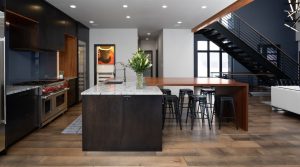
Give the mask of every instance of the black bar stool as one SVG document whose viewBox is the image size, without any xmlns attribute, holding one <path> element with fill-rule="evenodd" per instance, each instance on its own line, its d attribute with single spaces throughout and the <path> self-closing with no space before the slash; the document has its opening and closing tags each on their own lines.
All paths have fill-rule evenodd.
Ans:
<svg viewBox="0 0 300 167">
<path fill-rule="evenodd" d="M 202 88 L 200 93 L 203 95 L 207 95 L 208 99 L 208 100 L 207 104 L 211 104 L 210 105 L 211 108 L 213 104 L 212 98 L 215 93 L 215 89 L 213 88 Z"/>
<path fill-rule="evenodd" d="M 204 119 L 208 119 L 209 129 L 211 129 L 211 125 L 210 116 L 207 105 L 207 96 L 205 95 L 190 95 L 189 98 L 189 103 L 191 114 L 190 112 L 191 122 L 191 130 L 193 130 L 194 120 L 195 119 L 199 118 L 202 119 L 202 123 L 204 123 Z M 201 116 L 202 117 L 197 117 L 197 116 L 200 112 Z M 188 118 L 188 112 L 187 115 L 186 122 Z M 197 105 L 197 101 L 198 103 L 198 108 Z M 196 110 L 197 107 L 197 112 Z"/>
<path fill-rule="evenodd" d="M 208 99 L 207 105 L 208 104 L 209 104 L 211 112 L 211 123 L 212 123 L 214 115 L 215 115 L 215 111 L 213 107 L 214 107 L 214 104 L 212 98 L 215 94 L 215 89 L 213 88 L 202 88 L 200 91 L 201 94 L 203 95 L 207 95 Z"/>
<path fill-rule="evenodd" d="M 167 104 L 167 108 L 169 109 L 172 116 L 175 117 L 174 115 L 174 111 L 172 105 L 171 104 L 173 103 L 169 102 L 171 103 L 165 103 Z M 165 89 L 161 88 L 160 90 L 162 91 L 163 95 L 171 95 L 171 90 L 169 89 Z"/>
<path fill-rule="evenodd" d="M 189 95 L 187 96 L 193 95 L 193 90 L 189 89 L 179 89 L 179 101 L 180 109 L 180 113 L 182 116 L 183 108 L 187 108 L 188 111 L 189 109 L 188 102 L 185 103 L 184 101 L 185 97 L 185 95 Z"/>
<path fill-rule="evenodd" d="M 181 119 L 181 115 L 179 111 L 179 101 L 177 96 L 175 95 L 164 95 L 163 98 L 164 98 L 163 103 L 164 103 L 163 106 L 163 127 L 161 128 L 164 128 L 165 119 L 174 119 L 174 117 L 166 117 L 166 108 L 167 110 L 168 106 L 171 106 L 172 107 L 172 111 L 175 111 L 175 115 L 176 123 L 179 123 L 180 129 L 181 130 L 182 130 Z"/>
<path fill-rule="evenodd" d="M 162 88 L 160 89 L 164 95 L 171 95 L 171 90 L 169 89 L 164 89 Z"/>
<path fill-rule="evenodd" d="M 219 129 L 221 129 L 221 125 L 224 118 L 229 119 L 234 119 L 236 125 L 236 129 L 238 129 L 238 121 L 236 115 L 235 105 L 234 101 L 234 97 L 226 95 L 220 95 L 216 96 L 216 104 L 215 109 L 216 109 L 218 113 L 219 125 Z M 227 102 L 228 106 L 228 110 L 230 105 L 231 107 L 231 113 L 229 112 L 225 114 L 229 116 L 226 116 L 224 116 L 224 107 Z M 230 114 L 233 116 L 230 116 L 228 115 Z"/>
</svg>

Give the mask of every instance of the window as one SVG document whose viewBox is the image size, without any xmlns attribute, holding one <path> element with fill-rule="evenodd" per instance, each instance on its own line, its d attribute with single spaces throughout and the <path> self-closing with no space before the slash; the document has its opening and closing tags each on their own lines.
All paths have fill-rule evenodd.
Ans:
<svg viewBox="0 0 300 167">
<path fill-rule="evenodd" d="M 210 63 L 209 65 L 210 69 L 210 73 L 209 77 L 219 77 L 220 71 L 220 54 L 217 52 L 211 52 L 210 55 Z"/>
<path fill-rule="evenodd" d="M 198 77 L 207 77 L 207 53 L 198 53 Z"/>
<path fill-rule="evenodd" d="M 218 77 L 222 76 L 222 73 L 227 73 L 230 71 L 229 68 L 229 64 L 230 56 L 225 52 L 217 45 L 211 41 L 197 41 L 197 50 L 196 57 L 197 63 L 196 67 L 197 77 Z"/>
</svg>

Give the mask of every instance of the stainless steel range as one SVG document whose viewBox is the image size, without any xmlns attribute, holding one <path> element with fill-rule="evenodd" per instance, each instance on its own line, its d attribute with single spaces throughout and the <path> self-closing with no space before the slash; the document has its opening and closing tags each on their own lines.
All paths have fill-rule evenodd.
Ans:
<svg viewBox="0 0 300 167">
<path fill-rule="evenodd" d="M 68 83 L 63 80 L 39 80 L 37 81 L 32 81 L 19 83 L 16 85 L 33 85 L 40 86 L 40 90 L 39 93 L 40 97 L 39 102 L 39 112 L 40 110 L 39 119 L 39 123 L 40 127 L 44 126 L 45 125 L 67 110 L 67 99 Z"/>
</svg>

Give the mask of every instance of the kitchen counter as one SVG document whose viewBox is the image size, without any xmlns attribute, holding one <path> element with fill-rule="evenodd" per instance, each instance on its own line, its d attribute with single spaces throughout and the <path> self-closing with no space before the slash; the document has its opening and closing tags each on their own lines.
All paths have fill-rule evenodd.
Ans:
<svg viewBox="0 0 300 167">
<path fill-rule="evenodd" d="M 39 86 L 20 86 L 8 85 L 6 88 L 6 95 L 10 95 L 13 94 L 18 93 L 29 90 L 39 88 Z"/>
<path fill-rule="evenodd" d="M 136 83 L 134 82 L 124 82 L 126 83 L 118 84 L 103 84 L 94 86 L 85 91 L 80 94 L 83 95 L 162 95 L 162 93 L 158 87 L 156 86 L 144 86 L 144 88 L 142 89 L 136 89 Z"/>
</svg>

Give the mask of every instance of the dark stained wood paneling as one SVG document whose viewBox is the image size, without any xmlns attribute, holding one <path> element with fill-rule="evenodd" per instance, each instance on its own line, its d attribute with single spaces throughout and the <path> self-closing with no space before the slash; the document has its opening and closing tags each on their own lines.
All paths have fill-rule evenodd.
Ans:
<svg viewBox="0 0 300 167">
<path fill-rule="evenodd" d="M 122 96 L 83 96 L 83 127 L 82 131 L 83 141 L 82 140 L 83 146 L 83 150 L 87 151 L 88 150 L 92 151 L 101 150 L 118 150 L 119 145 L 120 147 L 123 123 L 122 100 Z"/>
<path fill-rule="evenodd" d="M 119 96 L 115 95 L 107 96 L 103 95 L 99 96 L 92 95 L 90 96 L 83 96 L 83 150 L 88 151 L 114 151 L 118 150 L 129 151 L 158 151 L 162 150 L 162 110 L 161 106 L 162 98 L 161 96 L 141 96 L 137 95 L 133 96 Z"/>
</svg>

